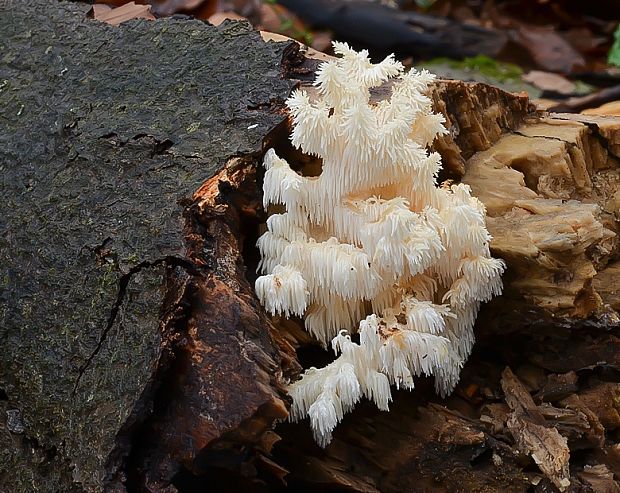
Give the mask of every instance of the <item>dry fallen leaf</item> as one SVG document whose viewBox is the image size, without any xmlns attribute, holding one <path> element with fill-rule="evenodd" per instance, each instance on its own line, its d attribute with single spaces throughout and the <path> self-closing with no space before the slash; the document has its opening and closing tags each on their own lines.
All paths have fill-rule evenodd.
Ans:
<svg viewBox="0 0 620 493">
<path fill-rule="evenodd" d="M 214 0 L 163 0 L 165 1 L 153 2 L 153 11 L 160 16 L 169 16 L 179 12 L 190 13 L 196 17 L 204 19 L 216 12 L 218 6 L 218 2 Z"/>
<path fill-rule="evenodd" d="M 138 5 L 134 2 L 130 2 L 122 6 L 115 8 L 111 8 L 106 5 L 94 4 L 92 10 L 92 14 L 94 19 L 113 25 L 118 25 L 121 23 L 131 19 L 142 18 L 152 20 L 156 18 L 150 13 L 151 5 Z"/>
<path fill-rule="evenodd" d="M 588 115 L 611 116 L 620 116 L 620 101 L 613 101 L 602 105 L 596 108 L 592 108 L 588 109 L 582 111 L 582 114 Z"/>
<path fill-rule="evenodd" d="M 520 24 L 516 31 L 516 42 L 523 46 L 530 54 L 536 63 L 541 67 L 549 71 L 565 73 L 570 73 L 579 68 L 585 66 L 585 60 L 569 43 L 550 27 L 530 26 L 531 25 Z"/>
<path fill-rule="evenodd" d="M 106 4 L 94 4 L 92 7 L 92 15 L 94 19 L 100 20 L 102 16 L 112 10 L 112 7 Z"/>
<path fill-rule="evenodd" d="M 333 35 L 331 32 L 324 30 L 316 30 L 312 32 L 312 47 L 320 52 L 325 52 L 331 49 L 333 39 Z"/>
<path fill-rule="evenodd" d="M 221 24 L 223 21 L 228 19 L 233 20 L 247 20 L 246 18 L 234 12 L 230 11 L 225 11 L 221 12 L 217 12 L 213 14 L 208 18 L 208 22 L 216 26 Z"/>
<path fill-rule="evenodd" d="M 318 51 L 312 48 L 305 45 L 299 41 L 284 35 L 267 31 L 260 31 L 261 36 L 264 41 L 285 42 L 289 42 L 293 41 L 299 44 L 304 55 L 308 58 L 315 59 L 321 61 L 329 61 L 334 60 L 334 57 Z M 310 90 L 307 87 L 306 90 Z"/>
<path fill-rule="evenodd" d="M 256 27 L 259 30 L 279 33 L 305 43 L 308 44 L 311 38 L 309 29 L 305 25 L 293 12 L 278 4 L 265 3 L 261 5 L 259 12 L 260 14 L 260 19 Z"/>
<path fill-rule="evenodd" d="M 533 70 L 526 74 L 522 78 L 524 81 L 532 84 L 536 87 L 545 91 L 548 91 L 566 95 L 572 94 L 575 90 L 575 84 L 564 77 L 558 74 L 543 71 Z"/>
</svg>

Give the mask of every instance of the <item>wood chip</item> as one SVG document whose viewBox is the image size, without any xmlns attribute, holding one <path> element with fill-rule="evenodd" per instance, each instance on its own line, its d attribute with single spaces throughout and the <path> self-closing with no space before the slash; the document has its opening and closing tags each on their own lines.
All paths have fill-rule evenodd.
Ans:
<svg viewBox="0 0 620 493">
<path fill-rule="evenodd" d="M 502 379 L 501 384 L 506 396 L 506 401 L 512 412 L 507 422 L 507 428 L 515 441 L 515 445 L 520 452 L 531 456 L 540 469 L 555 486 L 561 491 L 565 491 L 570 485 L 569 459 L 570 455 L 567 439 L 561 435 L 556 428 L 551 427 L 546 423 L 543 415 L 527 390 L 508 367 L 502 373 Z"/>
<path fill-rule="evenodd" d="M 615 480 L 612 472 L 603 464 L 599 464 L 594 466 L 590 466 L 586 465 L 581 473 L 578 474 L 579 478 L 583 481 L 589 484 L 593 491 L 603 493 L 620 493 L 620 488 Z"/>
<path fill-rule="evenodd" d="M 603 426 L 608 430 L 614 430 L 620 427 L 620 384 L 611 382 L 600 382 L 579 394 L 579 398 L 598 418 Z"/>
<path fill-rule="evenodd" d="M 540 390 L 536 395 L 537 401 L 552 402 L 560 400 L 569 395 L 577 391 L 577 377 L 576 372 L 572 371 L 564 374 L 552 374 L 548 376 L 547 380 Z"/>
<path fill-rule="evenodd" d="M 593 446 L 599 448 L 603 447 L 605 442 L 605 430 L 598 417 L 583 401 L 578 395 L 573 394 L 561 401 L 560 404 L 568 409 L 576 410 L 587 418 L 588 426 L 584 433 L 583 438 Z"/>
</svg>

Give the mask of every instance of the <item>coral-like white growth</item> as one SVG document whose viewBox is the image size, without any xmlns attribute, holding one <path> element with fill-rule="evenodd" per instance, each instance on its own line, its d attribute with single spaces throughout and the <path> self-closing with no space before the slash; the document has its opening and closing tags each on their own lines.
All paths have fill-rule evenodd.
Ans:
<svg viewBox="0 0 620 493">
<path fill-rule="evenodd" d="M 489 256 L 490 236 L 485 225 L 485 208 L 463 184 L 439 188 L 435 182 L 442 161 L 439 155 L 426 150 L 437 134 L 444 134 L 443 116 L 431 113 L 431 100 L 424 94 L 433 76 L 427 72 L 406 71 L 391 55 L 379 64 L 370 63 L 367 52 L 355 52 L 344 43 L 333 43 L 339 59 L 321 64 L 315 84 L 320 95 L 313 102 L 305 91 L 298 90 L 286 101 L 293 119 L 292 143 L 304 152 L 322 157 L 322 173 L 317 177 L 302 177 L 271 149 L 265 156 L 264 205 L 283 204 L 287 212 L 269 216 L 266 233 L 258 240 L 263 276 L 256 281 L 257 295 L 271 314 L 304 316 L 306 329 L 325 345 L 331 341 L 338 358 L 323 369 L 312 368 L 288 388 L 293 399 L 292 420 L 309 416 L 316 440 L 323 446 L 329 443 L 334 427 L 363 395 L 384 411 L 391 400 L 390 385 L 412 389 L 415 375 L 434 375 L 437 392 L 443 397 L 454 389 L 462 366 L 474 343 L 473 326 L 480 304 L 501 292 L 504 263 Z M 390 98 L 372 105 L 369 91 L 391 78 L 395 78 Z M 348 332 L 359 328 L 359 343 L 353 342 Z"/>
</svg>

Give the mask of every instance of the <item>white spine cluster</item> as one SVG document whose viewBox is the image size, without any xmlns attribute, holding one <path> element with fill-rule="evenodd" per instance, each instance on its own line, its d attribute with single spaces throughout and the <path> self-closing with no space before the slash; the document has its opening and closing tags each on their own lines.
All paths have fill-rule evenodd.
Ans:
<svg viewBox="0 0 620 493">
<path fill-rule="evenodd" d="M 338 358 L 323 369 L 311 368 L 288 389 L 293 399 L 292 420 L 309 416 L 317 442 L 326 446 L 336 425 L 363 395 L 385 411 L 391 399 L 390 385 L 412 389 L 416 375 L 434 375 L 437 391 L 442 397 L 453 390 L 462 366 L 474 343 L 473 326 L 480 304 L 501 292 L 504 263 L 490 257 L 484 207 L 463 184 L 439 187 L 434 183 L 441 164 L 440 155 L 426 151 L 436 135 L 446 133 L 441 115 L 433 114 L 425 92 L 433 77 L 429 72 L 404 71 L 403 65 L 391 56 L 378 64 L 370 63 L 367 51 L 357 52 L 342 43 L 333 43 L 339 59 L 321 64 L 317 77 L 318 99 L 312 102 L 307 93 L 298 89 L 286 102 L 293 119 L 292 143 L 303 151 L 322 158 L 322 173 L 317 177 L 302 177 L 271 149 L 265 156 L 264 205 L 283 204 L 287 212 L 269 216 L 267 231 L 259 240 L 262 276 L 256 281 L 256 292 L 269 313 L 303 317 L 307 330 L 326 346 L 330 342 Z M 375 104 L 370 103 L 370 89 L 381 85 L 395 77 L 390 98 Z M 353 342 L 348 332 L 359 328 L 359 343 Z"/>
</svg>

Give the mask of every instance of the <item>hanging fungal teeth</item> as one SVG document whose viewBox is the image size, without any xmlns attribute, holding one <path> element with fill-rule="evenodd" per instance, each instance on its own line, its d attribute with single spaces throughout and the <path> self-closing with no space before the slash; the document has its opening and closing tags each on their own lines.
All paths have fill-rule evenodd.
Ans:
<svg viewBox="0 0 620 493">
<path fill-rule="evenodd" d="M 293 400 L 290 417 L 294 420 L 309 417 L 316 441 L 322 446 L 329 444 L 335 426 L 364 396 L 386 411 L 392 399 L 390 385 L 413 390 L 416 375 L 434 375 L 436 391 L 443 397 L 452 391 L 474 343 L 473 326 L 481 303 L 501 293 L 504 262 L 490 257 L 484 207 L 464 184 L 440 187 L 435 181 L 441 166 L 441 156 L 426 149 L 436 136 L 446 133 L 443 116 L 432 113 L 431 100 L 425 93 L 434 76 L 426 71 L 405 71 L 392 55 L 378 64 L 371 64 L 366 51 L 356 52 L 343 43 L 334 43 L 334 51 L 342 58 L 321 64 L 316 76 L 317 101 L 298 89 L 286 102 L 293 121 L 292 144 L 305 153 L 322 157 L 322 174 L 317 177 L 303 177 L 290 168 L 289 164 L 270 149 L 265 155 L 264 205 L 281 204 L 287 212 L 269 217 L 266 232 L 257 242 L 262 257 L 255 291 L 268 313 L 304 317 L 306 329 L 327 348 L 331 339 L 337 358 L 323 369 L 309 368 L 288 390 Z M 394 78 L 391 97 L 376 104 L 369 103 L 370 89 L 383 83 Z M 360 343 L 354 342 L 349 334 L 358 331 Z"/>
</svg>

